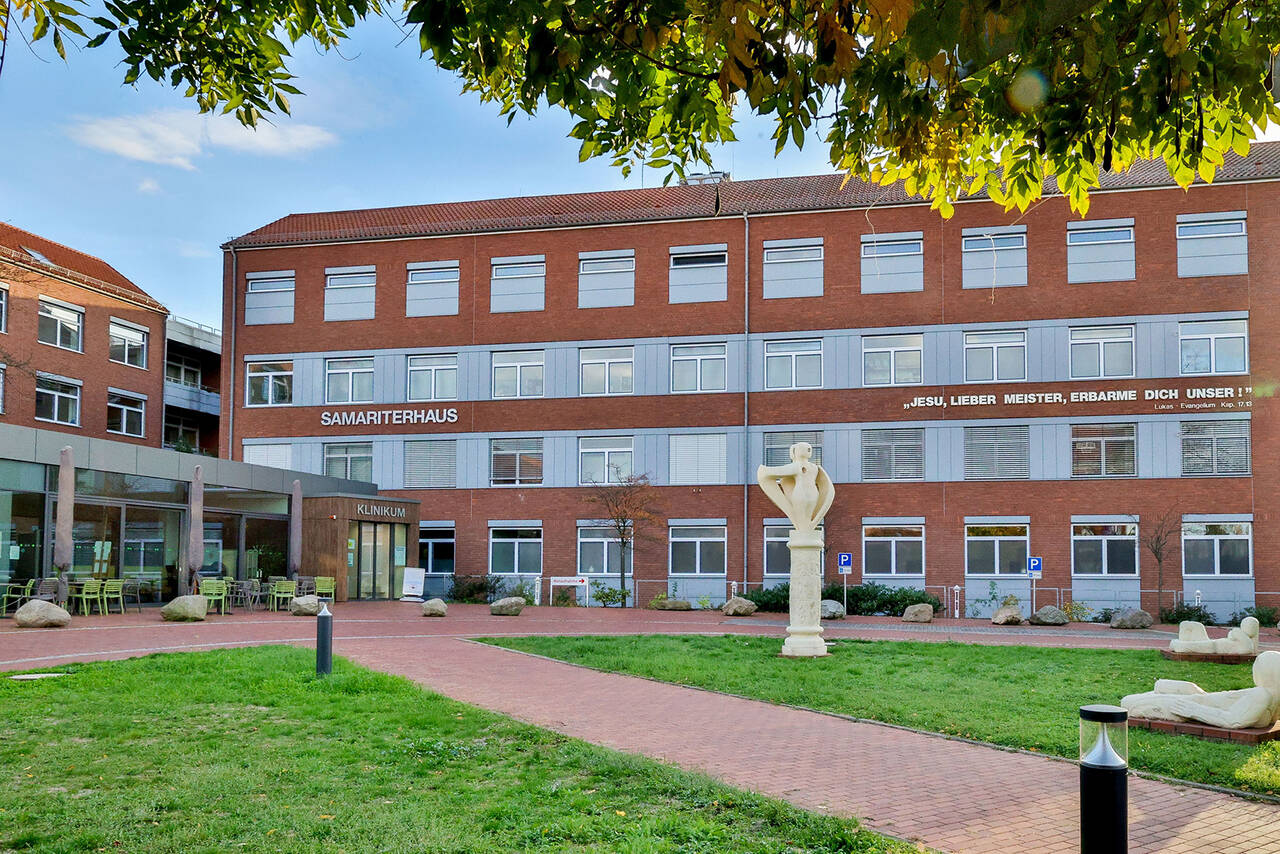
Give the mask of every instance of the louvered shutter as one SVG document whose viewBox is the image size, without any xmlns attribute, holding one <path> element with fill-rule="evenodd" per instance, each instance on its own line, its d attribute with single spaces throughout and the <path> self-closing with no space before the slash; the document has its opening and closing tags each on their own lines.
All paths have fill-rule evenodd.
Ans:
<svg viewBox="0 0 1280 854">
<path fill-rule="evenodd" d="M 723 434 L 690 434 L 670 437 L 670 483 L 674 485 L 707 484 L 724 484 L 727 480 L 727 436 Z"/>
<path fill-rule="evenodd" d="M 924 476 L 924 430 L 920 428 L 900 429 L 871 429 L 862 431 L 862 475 L 864 480 L 921 480 Z"/>
<path fill-rule="evenodd" d="M 1247 474 L 1251 469 L 1250 422 L 1245 419 L 1232 421 L 1184 422 L 1182 426 L 1182 461 L 1184 474 Z"/>
<path fill-rule="evenodd" d="M 244 445 L 244 462 L 252 464 L 287 469 L 291 468 L 291 444 L 257 444 L 257 445 Z"/>
<path fill-rule="evenodd" d="M 781 431 L 764 434 L 764 464 L 768 466 L 781 465 L 788 463 L 790 459 L 789 451 L 792 444 L 803 442 L 809 443 L 813 448 L 812 461 L 822 465 L 822 455 L 823 431 Z"/>
<path fill-rule="evenodd" d="M 965 480 L 997 479 L 1004 480 L 1029 478 L 1029 461 L 1030 455 L 1029 426 L 965 427 L 965 445 L 964 450 Z"/>
<path fill-rule="evenodd" d="M 449 440 L 424 440 L 406 441 L 404 447 L 404 488 L 456 488 L 456 467 L 457 445 L 456 440 Z"/>
</svg>

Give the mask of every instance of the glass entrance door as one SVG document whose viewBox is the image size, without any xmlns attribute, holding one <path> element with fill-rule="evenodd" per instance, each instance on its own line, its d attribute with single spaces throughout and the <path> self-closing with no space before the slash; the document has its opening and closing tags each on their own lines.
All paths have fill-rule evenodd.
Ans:
<svg viewBox="0 0 1280 854">
<path fill-rule="evenodd" d="M 369 522 L 351 522 L 349 526 L 348 561 L 348 597 L 354 599 L 379 599 L 400 598 L 402 589 L 407 527 L 401 524 Z"/>
</svg>

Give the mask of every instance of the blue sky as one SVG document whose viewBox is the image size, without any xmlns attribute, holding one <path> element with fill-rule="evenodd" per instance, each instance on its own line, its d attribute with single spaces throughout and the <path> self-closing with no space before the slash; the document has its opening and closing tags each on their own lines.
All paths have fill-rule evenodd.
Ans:
<svg viewBox="0 0 1280 854">
<path fill-rule="evenodd" d="M 70 50 L 65 65 L 44 42 L 34 56 L 17 38 L 11 41 L 0 82 L 0 115 L 5 115 L 5 169 L 0 171 L 0 219 L 106 259 L 179 315 L 220 325 L 221 242 L 291 212 L 386 206 L 517 195 L 610 189 L 641 185 L 639 172 L 626 180 L 604 160 L 578 164 L 576 142 L 565 137 L 573 122 L 561 111 L 549 110 L 507 125 L 494 108 L 460 92 L 459 80 L 436 69 L 391 21 L 379 20 L 360 25 L 341 56 L 298 44 L 292 66 L 307 97 L 293 98 L 293 115 L 255 133 L 241 128 L 229 117 L 200 117 L 192 102 L 148 79 L 126 88 L 114 43 L 89 51 Z M 718 152 L 716 166 L 741 179 L 830 172 L 821 143 L 774 158 L 770 124 L 750 119 L 738 128 L 739 141 Z M 650 170 L 643 176 L 647 185 L 660 183 L 662 176 Z"/>
</svg>

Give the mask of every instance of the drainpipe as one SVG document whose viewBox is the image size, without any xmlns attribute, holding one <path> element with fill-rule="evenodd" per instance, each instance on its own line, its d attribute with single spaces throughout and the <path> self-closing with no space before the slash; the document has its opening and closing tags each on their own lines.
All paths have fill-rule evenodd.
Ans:
<svg viewBox="0 0 1280 854">
<path fill-rule="evenodd" d="M 749 214 L 745 209 L 743 213 L 744 235 L 744 386 L 743 397 L 743 440 L 742 470 L 743 477 L 742 498 L 743 540 L 742 546 L 743 568 L 743 594 L 749 592 L 748 579 L 749 502 L 750 466 L 749 419 L 750 359 L 749 347 L 750 311 L 750 256 L 751 252 Z"/>
<path fill-rule="evenodd" d="M 235 459 L 234 446 L 234 418 L 236 401 L 235 392 L 236 345 L 238 274 L 238 258 L 234 246 L 228 246 L 232 262 L 231 315 L 229 327 L 230 331 L 229 354 L 229 378 L 228 387 L 223 390 L 223 398 L 228 401 L 227 410 L 227 459 Z M 223 348 L 224 358 L 229 349 Z"/>
</svg>

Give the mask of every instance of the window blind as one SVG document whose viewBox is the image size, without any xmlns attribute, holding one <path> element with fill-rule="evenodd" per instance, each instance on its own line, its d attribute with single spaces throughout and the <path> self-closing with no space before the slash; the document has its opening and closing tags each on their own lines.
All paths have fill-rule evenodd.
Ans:
<svg viewBox="0 0 1280 854">
<path fill-rule="evenodd" d="M 864 429 L 861 434 L 862 450 L 862 476 L 864 480 L 922 480 L 924 476 L 924 428 L 900 428 L 896 429 Z"/>
<path fill-rule="evenodd" d="M 966 480 L 997 479 L 1026 479 L 1030 477 L 1029 468 L 1030 450 L 1029 427 L 1024 425 L 1008 426 L 972 427 L 965 428 L 964 449 L 964 476 Z"/>
<path fill-rule="evenodd" d="M 457 484 L 456 472 L 457 440 L 445 440 L 418 440 L 406 441 L 404 445 L 404 488 L 455 488 Z"/>
<path fill-rule="evenodd" d="M 813 448 L 812 460 L 816 463 L 822 464 L 823 431 L 781 431 L 764 433 L 764 464 L 768 466 L 781 465 L 788 463 L 790 459 L 789 451 L 792 444 L 803 442 L 810 444 Z"/>
<path fill-rule="evenodd" d="M 722 484 L 727 482 L 727 434 L 691 434 L 670 436 L 670 483 L 674 485 L 701 484 Z"/>
</svg>

